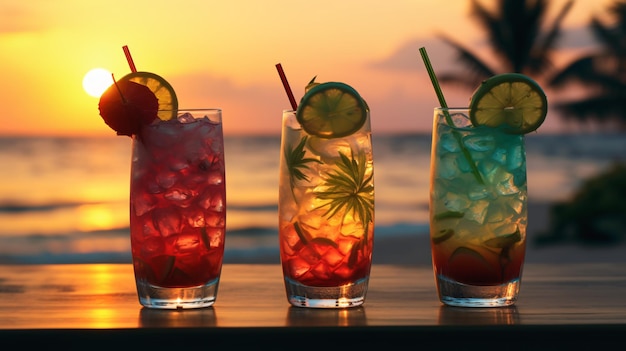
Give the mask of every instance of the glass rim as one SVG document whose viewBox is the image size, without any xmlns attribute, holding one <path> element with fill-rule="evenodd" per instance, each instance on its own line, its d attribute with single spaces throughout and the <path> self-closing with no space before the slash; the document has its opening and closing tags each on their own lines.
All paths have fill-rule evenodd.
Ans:
<svg viewBox="0 0 626 351">
<path fill-rule="evenodd" d="M 192 112 L 197 111 L 209 111 L 220 112 L 223 110 L 220 108 L 179 108 L 175 110 L 158 110 L 159 112 L 164 111 L 162 112 L 179 111 L 188 111 Z"/>
<path fill-rule="evenodd" d="M 468 110 L 471 108 L 467 107 L 434 107 L 434 110 Z"/>
</svg>

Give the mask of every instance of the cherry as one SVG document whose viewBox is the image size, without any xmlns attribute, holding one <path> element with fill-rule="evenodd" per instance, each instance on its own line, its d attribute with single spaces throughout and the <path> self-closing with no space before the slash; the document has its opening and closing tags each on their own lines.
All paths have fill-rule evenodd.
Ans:
<svg viewBox="0 0 626 351">
<path fill-rule="evenodd" d="M 117 132 L 117 135 L 123 135 L 130 136 L 138 134 L 142 125 L 151 123 L 157 116 L 159 106 L 157 97 L 147 86 L 128 80 L 121 80 L 112 85 L 102 94 L 99 103 L 99 108 L 100 114 L 107 125 Z"/>
</svg>

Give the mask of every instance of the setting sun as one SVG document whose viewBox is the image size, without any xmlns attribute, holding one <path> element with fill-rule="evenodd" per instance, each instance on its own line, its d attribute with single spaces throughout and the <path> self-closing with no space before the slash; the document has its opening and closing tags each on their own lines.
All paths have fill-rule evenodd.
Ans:
<svg viewBox="0 0 626 351">
<path fill-rule="evenodd" d="M 94 68 L 86 73 L 83 79 L 83 87 L 87 94 L 93 97 L 100 97 L 105 90 L 113 83 L 113 79 L 111 74 L 108 70 L 101 68 Z"/>
</svg>

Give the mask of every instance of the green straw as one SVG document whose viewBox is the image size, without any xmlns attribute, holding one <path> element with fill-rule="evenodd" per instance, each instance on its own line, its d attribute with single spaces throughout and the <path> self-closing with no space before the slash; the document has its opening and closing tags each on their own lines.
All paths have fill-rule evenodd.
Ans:
<svg viewBox="0 0 626 351">
<path fill-rule="evenodd" d="M 441 107 L 447 109 L 448 107 L 444 96 L 435 74 L 427 53 L 425 47 L 420 47 L 419 51 L 433 86 Z M 444 110 L 444 114 L 448 125 L 453 126 L 453 122 L 447 110 Z"/>
<path fill-rule="evenodd" d="M 426 68 L 443 112 L 447 123 L 451 128 L 454 128 L 454 124 L 448 110 L 448 107 L 434 71 L 427 54 L 425 47 L 421 47 L 419 51 Z M 469 164 L 475 177 L 480 184 L 485 184 L 480 173 L 469 152 L 465 147 L 462 141 L 462 137 L 456 130 L 452 129 L 452 133 L 459 144 L 462 152 Z"/>
</svg>

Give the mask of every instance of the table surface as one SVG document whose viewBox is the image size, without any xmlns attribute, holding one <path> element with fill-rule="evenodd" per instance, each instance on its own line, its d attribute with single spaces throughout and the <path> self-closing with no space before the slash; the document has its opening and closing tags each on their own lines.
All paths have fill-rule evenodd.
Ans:
<svg viewBox="0 0 626 351">
<path fill-rule="evenodd" d="M 290 306 L 286 299 L 280 266 L 276 264 L 224 264 L 216 304 L 209 308 L 179 311 L 153 310 L 140 307 L 137 298 L 131 264 L 21 265 L 0 265 L 0 337 L 30 337 L 54 333 L 58 337 L 80 330 L 83 336 L 93 331 L 136 333 L 162 331 L 227 333 L 245 331 L 259 335 L 296 329 L 300 332 L 347 330 L 370 331 L 372 336 L 385 333 L 399 340 L 423 333 L 434 339 L 438 332 L 453 330 L 457 332 L 486 332 L 500 331 L 500 336 L 509 331 L 534 334 L 543 332 L 559 339 L 564 332 L 569 340 L 582 340 L 588 335 L 604 332 L 607 339 L 626 333 L 626 263 L 584 263 L 578 264 L 529 264 L 525 265 L 519 300 L 515 306 L 504 308 L 457 308 L 444 306 L 438 301 L 431 266 L 373 265 L 365 305 L 347 309 L 309 309 Z"/>
</svg>

